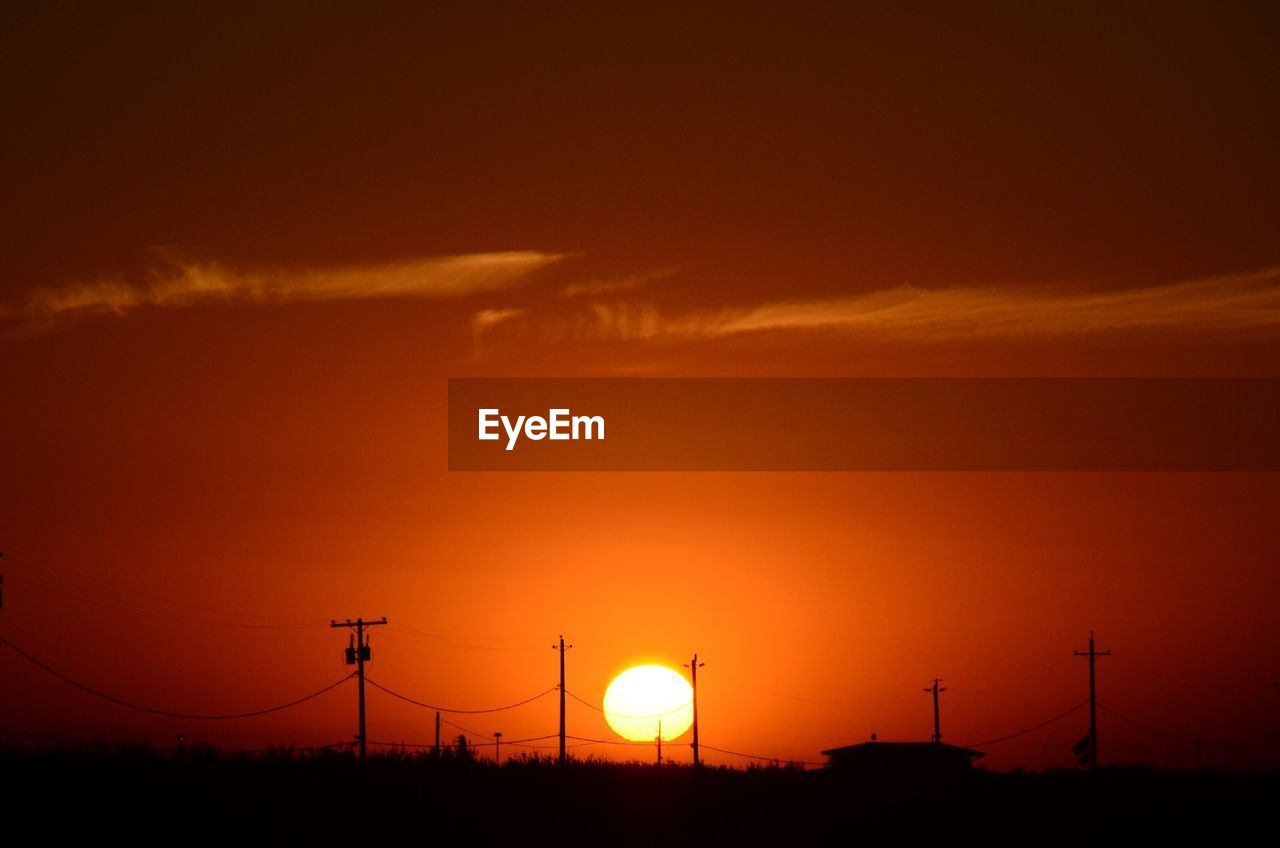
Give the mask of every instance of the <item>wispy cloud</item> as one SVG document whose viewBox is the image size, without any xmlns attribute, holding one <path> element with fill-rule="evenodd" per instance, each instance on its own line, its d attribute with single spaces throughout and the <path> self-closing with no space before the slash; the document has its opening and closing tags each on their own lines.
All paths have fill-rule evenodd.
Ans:
<svg viewBox="0 0 1280 848">
<path fill-rule="evenodd" d="M 473 315 L 471 324 L 473 332 L 478 333 L 484 332 L 501 323 L 513 319 L 523 314 L 528 310 L 521 308 L 504 308 L 502 309 L 484 309 L 477 312 Z"/>
<path fill-rule="evenodd" d="M 679 270 L 675 268 L 665 268 L 642 273 L 574 283 L 565 286 L 560 293 L 561 298 L 592 297 L 631 291 L 655 281 L 673 276 Z"/>
<path fill-rule="evenodd" d="M 479 293 L 511 289 L 525 282 L 530 274 L 565 257 L 561 254 L 527 251 L 513 251 L 426 258 L 383 263 L 297 270 L 283 269 L 243 270 L 212 262 L 170 261 L 143 279 L 107 279 L 34 291 L 24 303 L 0 307 L 0 313 L 34 318 L 91 313 L 125 314 L 144 306 L 170 308 L 223 303 L 273 303 L 390 298 L 455 298 Z"/>
<path fill-rule="evenodd" d="M 607 340 L 693 340 L 776 332 L 838 335 L 855 338 L 936 341 L 993 338 L 1043 338 L 1126 332 L 1220 337 L 1280 335 L 1280 267 L 1245 274 L 1229 275 L 1148 287 L 1098 291 L 1002 286 L 927 289 L 904 286 L 843 298 L 780 301 L 751 306 L 672 312 L 650 303 L 621 300 L 595 302 L 578 311 L 551 318 L 542 335 L 548 338 L 580 337 Z"/>
</svg>

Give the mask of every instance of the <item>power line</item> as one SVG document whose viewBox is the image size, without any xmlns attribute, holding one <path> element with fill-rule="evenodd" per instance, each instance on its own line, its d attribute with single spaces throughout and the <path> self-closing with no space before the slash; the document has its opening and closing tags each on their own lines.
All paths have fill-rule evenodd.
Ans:
<svg viewBox="0 0 1280 848">
<path fill-rule="evenodd" d="M 156 752 L 172 753 L 185 749 L 182 745 L 170 747 L 151 747 L 146 741 L 135 743 L 117 741 L 113 743 L 103 739 L 85 739 L 66 737 L 0 726 L 0 732 L 17 736 L 79 746 L 98 747 L 113 744 L 119 746 L 131 744 L 141 744 Z M 283 745 L 252 749 L 242 749 L 220 748 L 213 746 L 207 747 L 220 755 L 243 756 L 257 754 L 265 754 L 283 750 L 305 752 L 312 752 L 353 746 L 354 740 L 334 743 L 299 747 Z"/>
<path fill-rule="evenodd" d="M 559 738 L 557 733 L 539 736 L 508 740 L 504 736 L 502 744 L 533 748 L 554 748 L 557 746 L 535 745 L 531 743 Z M 368 745 L 387 747 L 396 747 L 418 749 L 435 749 L 434 743 L 416 743 L 381 741 L 369 740 Z M 491 744 L 495 744 L 495 741 L 481 742 L 476 742 L 469 740 L 469 746 L 474 747 L 486 747 Z"/>
<path fill-rule="evenodd" d="M 785 762 L 806 765 L 822 766 L 826 763 L 798 760 L 793 760 L 776 757 L 770 757 L 730 750 L 716 747 L 703 743 L 702 747 L 708 750 L 715 751 L 724 754 L 762 761 L 773 762 Z"/>
<path fill-rule="evenodd" d="M 440 712 L 456 714 L 481 714 L 505 711 L 528 704 L 556 691 L 556 687 L 552 687 L 538 694 L 512 704 L 492 708 L 474 709 L 457 709 L 434 705 L 419 701 L 397 692 L 366 677 L 366 682 L 384 692 L 396 698 L 419 707 Z"/>
<path fill-rule="evenodd" d="M 524 747 L 541 748 L 554 748 L 558 746 L 540 746 L 529 744 L 531 743 L 549 740 L 558 738 L 558 733 L 552 733 L 539 736 L 522 738 L 513 740 L 507 740 L 504 736 L 502 744 L 517 745 Z M 487 742 L 478 744 L 488 745 L 493 743 Z"/>
<path fill-rule="evenodd" d="M 225 621 L 182 613 L 147 605 L 94 590 L 82 591 L 59 587 L 28 574 L 16 574 L 14 587 L 20 591 L 23 587 L 34 588 L 82 603 L 97 606 L 105 603 L 113 605 L 133 615 L 140 615 L 158 620 L 182 624 L 193 624 L 205 626 L 248 629 L 294 630 L 314 628 L 321 625 L 302 623 L 263 623 L 248 621 Z"/>
<path fill-rule="evenodd" d="M 598 712 L 605 712 L 602 708 L 578 696 L 571 691 L 565 690 L 565 694 L 582 704 Z"/>
<path fill-rule="evenodd" d="M 650 747 L 654 744 L 650 741 L 639 741 L 616 739 L 599 739 L 569 735 L 565 738 L 581 742 L 585 744 L 599 744 Z"/>
<path fill-rule="evenodd" d="M 693 704 L 692 700 L 679 705 L 664 711 L 645 715 L 634 715 L 621 713 L 613 711 L 606 711 L 601 707 L 595 705 L 571 692 L 566 690 L 567 695 L 582 704 L 596 711 L 619 718 L 638 719 L 643 719 L 660 718 L 689 707 Z"/>
<path fill-rule="evenodd" d="M 352 676 L 348 675 L 321 689 L 289 702 L 271 707 L 247 712 L 224 714 L 192 714 L 158 709 L 137 704 L 103 692 L 78 681 L 56 670 L 25 651 L 1 635 L 0 642 L 28 661 L 57 678 L 88 693 L 121 706 L 152 714 L 173 718 L 196 720 L 224 720 L 248 718 L 276 712 L 296 706 L 313 699 L 339 686 Z"/>
<path fill-rule="evenodd" d="M 487 637 L 453 636 L 432 633 L 398 625 L 383 635 L 404 642 L 440 650 L 452 649 L 459 650 L 475 650 L 505 652 L 529 651 L 535 649 L 527 644 L 520 644 L 518 637 Z"/>
<path fill-rule="evenodd" d="M 507 652 L 529 650 L 527 647 L 478 644 L 455 640 L 444 637 L 430 636 L 422 637 L 399 628 L 382 634 L 386 638 L 393 639 L 406 643 L 441 650 L 477 650 Z"/>
<path fill-rule="evenodd" d="M 837 700 L 785 694 L 772 689 L 743 686 L 739 689 L 749 690 L 773 698 L 786 700 L 851 708 L 857 708 L 914 699 L 914 692 L 908 691 L 871 698 L 862 698 L 855 700 Z"/>
<path fill-rule="evenodd" d="M 1202 766 L 1202 746 L 1207 745 L 1232 749 L 1239 747 L 1228 742 L 1186 738 L 1167 733 L 1148 726 L 1127 717 L 1099 703 L 1097 707 L 1112 716 L 1149 734 L 1184 744 L 1193 745 L 1197 770 Z"/>
<path fill-rule="evenodd" d="M 37 565 L 47 572 L 57 572 L 72 583 L 79 582 L 95 593 L 96 597 L 64 588 L 59 588 L 24 574 L 21 578 L 47 590 L 82 600 L 97 602 L 105 601 L 161 618 L 182 622 L 221 626 L 259 628 L 306 628 L 323 626 L 323 620 L 239 611 L 174 599 L 161 595 L 131 588 L 83 574 L 72 568 L 11 550 L 6 551 L 19 562 Z M 226 616 L 263 621 L 273 623 L 253 623 L 222 621 L 187 615 L 144 605 L 135 600 L 124 598 L 118 595 L 131 595 L 174 607 L 181 607 Z"/>
<path fill-rule="evenodd" d="M 1122 715 L 1100 703 L 1099 702 L 1098 708 L 1118 719 L 1148 733 L 1153 735 L 1182 743 L 1196 745 L 1201 744 L 1201 740 L 1191 739 L 1181 737 L 1154 729 Z"/>
<path fill-rule="evenodd" d="M 1066 717 L 1090 703 L 1087 698 L 1067 710 L 1043 722 L 1008 735 L 985 741 L 970 744 L 963 746 L 970 748 L 979 748 L 1004 742 L 1033 732 L 1049 725 Z"/>
<path fill-rule="evenodd" d="M 486 739 L 492 739 L 492 737 L 487 734 L 478 732 L 444 718 L 441 718 L 441 722 L 449 725 L 468 734 Z"/>
</svg>

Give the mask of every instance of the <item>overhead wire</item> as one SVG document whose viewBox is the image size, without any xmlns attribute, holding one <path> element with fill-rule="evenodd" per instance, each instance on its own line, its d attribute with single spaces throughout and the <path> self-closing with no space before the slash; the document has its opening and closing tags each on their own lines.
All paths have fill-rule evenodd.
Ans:
<svg viewBox="0 0 1280 848">
<path fill-rule="evenodd" d="M 0 643 L 7 647 L 26 660 L 55 677 L 90 694 L 121 706 L 147 713 L 173 718 L 196 720 L 227 720 L 249 718 L 281 711 L 307 702 L 334 689 L 354 676 L 350 674 L 312 693 L 285 703 L 261 709 L 237 713 L 211 714 L 186 713 L 155 708 L 142 705 L 111 695 L 74 679 L 53 668 L 25 651 L 3 636 L 0 636 Z"/>
<path fill-rule="evenodd" d="M 700 743 L 699 748 L 713 751 L 724 754 L 757 760 L 772 762 L 780 762 L 793 763 L 801 765 L 807 765 L 822 766 L 826 763 L 819 762 L 789 759 L 774 757 L 769 757 L 726 749 Z"/>
<path fill-rule="evenodd" d="M 554 734 L 508 740 L 504 737 L 501 741 L 501 745 L 510 745 L 533 748 L 553 748 L 557 746 L 542 746 L 530 744 L 536 742 L 557 738 L 558 734 Z M 367 744 L 383 747 L 393 747 L 420 749 L 433 749 L 437 746 L 433 743 L 416 743 L 381 741 L 370 740 Z M 489 741 L 479 742 L 468 740 L 468 744 L 472 747 L 487 747 L 496 744 L 498 740 L 488 736 Z M 441 747 L 447 747 L 442 744 Z"/>
<path fill-rule="evenodd" d="M 492 740 L 494 737 L 471 729 L 451 721 L 442 717 L 441 722 L 469 734 L 483 738 Z"/>
<path fill-rule="evenodd" d="M 1118 719 L 1150 734 L 1159 737 L 1187 744 L 1203 744 L 1203 740 L 1198 740 L 1186 738 L 1163 732 L 1140 723 L 1121 714 L 1099 703 L 1097 707 L 1110 715 Z"/>
<path fill-rule="evenodd" d="M 325 626 L 321 620 L 243 612 L 177 600 L 152 593 L 129 589 L 38 558 L 15 552 L 10 549 L 8 553 L 17 560 L 34 564 L 65 574 L 90 586 L 104 587 L 107 592 L 131 594 L 168 605 L 253 621 L 223 621 L 144 606 L 136 601 L 102 594 L 102 588 L 95 589 L 101 598 L 123 607 L 135 609 L 162 620 L 218 626 L 250 628 L 299 628 Z M 349 674 L 314 692 L 282 704 L 251 711 L 215 714 L 187 713 L 145 706 L 111 695 L 65 675 L 25 651 L 1 635 L 0 643 L 51 675 L 87 693 L 124 707 L 164 717 L 194 720 L 228 720 L 249 718 L 286 710 L 316 698 L 338 687 L 355 675 Z M 530 637 L 479 637 L 442 635 L 402 625 L 396 628 L 405 632 L 392 637 L 414 642 L 423 639 L 435 640 L 448 647 L 505 650 L 516 649 L 467 642 L 530 642 Z M 366 677 L 367 682 L 393 697 L 422 708 L 455 714 L 483 714 L 507 711 L 533 702 L 558 690 L 555 686 L 521 701 L 497 707 L 470 709 L 442 707 L 411 698 Z M 974 743 L 967 747 L 982 747 L 999 744 L 1032 733 L 1067 717 L 1087 704 L 1086 700 L 1042 722 L 1010 734 Z M 1113 717 L 1152 735 L 1185 744 L 1226 744 L 1185 738 L 1150 727 L 1100 704 L 1099 708 Z M 60 591 L 81 600 L 99 599 L 71 589 L 58 588 L 30 575 L 21 578 L 49 591 Z M 686 709 L 691 702 L 649 715 L 609 714 L 629 719 L 652 719 Z M 650 745 L 654 743 L 570 737 L 585 745 L 599 744 Z M 718 748 L 703 744 L 703 748 L 731 755 L 766 761 L 779 759 Z M 2 728 L 0 731 L 75 744 L 87 744 L 80 741 Z M 564 694 L 590 709 L 605 714 L 604 709 L 566 689 Z M 800 696 L 775 695 L 779 697 L 818 703 L 838 703 Z M 493 740 L 488 734 L 481 734 L 444 719 L 447 724 L 474 735 Z M 894 700 L 903 696 L 891 695 L 873 700 Z M 521 745 L 522 740 L 509 740 L 506 744 Z"/>
<path fill-rule="evenodd" d="M 582 704 L 596 711 L 621 718 L 636 719 L 644 719 L 659 718 L 691 707 L 693 701 L 688 701 L 682 704 L 664 711 L 645 715 L 633 715 L 621 713 L 612 710 L 608 711 L 580 697 L 566 689 L 565 694 Z"/>
<path fill-rule="evenodd" d="M 566 737 L 575 739 L 576 741 L 565 745 L 566 749 L 573 749 L 598 745 L 611 745 L 629 747 L 641 747 L 651 749 L 655 747 L 656 742 L 634 742 L 626 740 L 616 740 L 594 739 L 575 737 Z M 676 744 L 671 742 L 664 742 L 664 745 Z"/>
<path fill-rule="evenodd" d="M 299 747 L 279 745 L 253 749 L 227 749 L 211 747 L 218 755 L 230 755 L 234 756 L 271 753 L 278 751 L 293 751 L 310 752 L 355 746 L 357 741 L 345 741 L 341 742 Z M 108 744 L 125 745 L 130 743 L 122 742 L 109 743 L 103 739 L 85 739 L 66 737 L 0 726 L 0 733 L 73 745 L 96 747 Z M 192 749 L 187 746 L 153 747 L 144 741 L 143 745 L 156 752 L 171 753 Z"/>
<path fill-rule="evenodd" d="M 311 628 L 325 626 L 322 620 L 239 611 L 174 599 L 161 595 L 120 585 L 79 571 L 75 569 L 10 549 L 5 550 L 7 557 L 20 567 L 27 564 L 39 567 L 38 571 L 45 577 L 57 575 L 76 588 L 55 585 L 20 571 L 15 576 L 20 580 L 47 591 L 82 601 L 97 603 L 106 602 L 134 612 L 177 622 L 231 627 L 285 629 Z M 139 599 L 145 599 L 172 607 L 182 607 L 207 613 L 257 621 L 225 621 L 196 616 L 141 603 Z"/>
<path fill-rule="evenodd" d="M 1035 725 L 1005 736 L 980 742 L 968 744 L 962 747 L 976 748 L 988 746 L 1004 742 L 1033 732 L 1047 726 L 1068 716 L 1088 704 L 1088 698 L 1063 712 L 1053 717 Z"/>
<path fill-rule="evenodd" d="M 528 704 L 556 691 L 557 687 L 552 687 L 542 692 L 520 701 L 510 704 L 490 708 L 472 709 L 450 708 L 431 704 L 411 698 L 387 687 L 365 676 L 365 682 L 386 693 L 396 698 L 419 707 L 440 712 L 456 714 L 480 714 L 500 712 L 516 708 Z"/>
</svg>

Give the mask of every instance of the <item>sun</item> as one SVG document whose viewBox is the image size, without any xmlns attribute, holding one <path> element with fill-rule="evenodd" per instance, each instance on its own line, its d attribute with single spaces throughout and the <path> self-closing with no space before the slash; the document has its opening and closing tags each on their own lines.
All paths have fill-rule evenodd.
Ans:
<svg viewBox="0 0 1280 848">
<path fill-rule="evenodd" d="M 632 741 L 656 741 L 660 726 L 663 742 L 678 737 L 689 729 L 693 721 L 692 689 L 685 677 L 672 669 L 659 665 L 647 664 L 632 667 L 615 677 L 606 690 L 603 700 L 604 714 L 609 725 L 619 736 Z"/>
</svg>

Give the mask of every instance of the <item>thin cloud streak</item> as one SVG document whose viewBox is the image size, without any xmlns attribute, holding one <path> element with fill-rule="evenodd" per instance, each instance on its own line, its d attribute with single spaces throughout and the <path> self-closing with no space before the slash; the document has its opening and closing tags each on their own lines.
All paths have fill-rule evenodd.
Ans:
<svg viewBox="0 0 1280 848">
<path fill-rule="evenodd" d="M 903 286 L 845 298 L 781 301 L 750 307 L 736 307 L 671 314 L 650 303 L 620 301 L 592 303 L 587 310 L 553 320 L 542 337 L 634 341 L 673 341 L 707 339 L 773 332 L 834 334 L 847 337 L 915 341 L 953 341 L 971 339 L 1038 339 L 1125 332 L 1219 338 L 1280 335 L 1280 267 L 1258 271 L 1141 288 L 1089 292 L 1004 286 L 927 289 Z"/>
<path fill-rule="evenodd" d="M 526 251 L 513 251 L 457 255 L 320 269 L 289 270 L 285 269 L 239 270 L 214 262 L 174 262 L 141 281 L 110 279 L 64 287 L 36 289 L 22 306 L 9 309 L 9 313 L 34 318 L 77 314 L 108 313 L 123 315 L 143 307 L 177 308 L 208 304 L 265 303 L 401 298 L 422 299 L 456 298 L 480 293 L 506 290 L 522 285 L 530 274 L 565 257 L 561 254 Z"/>
<path fill-rule="evenodd" d="M 528 311 L 522 308 L 506 308 L 504 309 L 486 309 L 476 312 L 472 318 L 472 328 L 474 333 L 481 333 L 503 322 L 518 317 Z"/>
<path fill-rule="evenodd" d="M 652 282 L 668 278 L 677 273 L 678 268 L 664 268 L 649 272 L 569 284 L 561 290 L 560 297 L 567 299 L 573 298 L 599 296 L 629 291 L 645 286 Z"/>
</svg>

